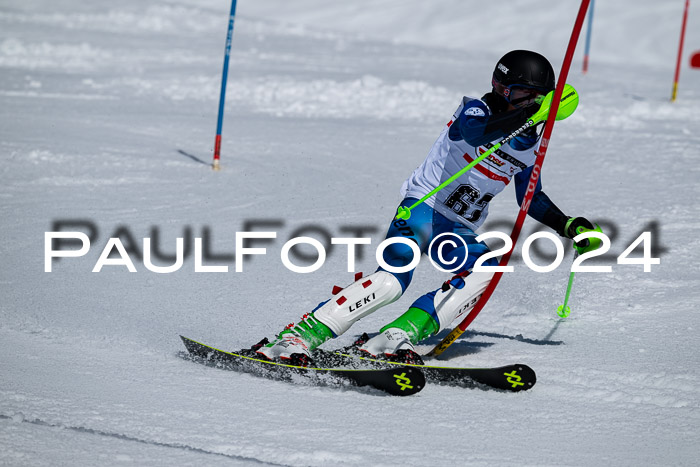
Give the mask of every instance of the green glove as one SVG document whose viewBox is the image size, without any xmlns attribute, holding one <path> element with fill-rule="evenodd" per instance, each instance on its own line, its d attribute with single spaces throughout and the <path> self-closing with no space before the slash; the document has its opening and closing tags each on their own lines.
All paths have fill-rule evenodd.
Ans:
<svg viewBox="0 0 700 467">
<path fill-rule="evenodd" d="M 585 232 L 594 231 L 602 233 L 602 229 L 596 223 L 595 227 L 588 219 L 581 217 L 570 217 L 565 225 L 564 233 L 567 238 L 573 238 L 578 235 Z M 598 249 L 601 245 L 601 240 L 595 237 L 591 237 L 574 243 L 574 249 L 580 254 L 586 253 Z"/>
</svg>

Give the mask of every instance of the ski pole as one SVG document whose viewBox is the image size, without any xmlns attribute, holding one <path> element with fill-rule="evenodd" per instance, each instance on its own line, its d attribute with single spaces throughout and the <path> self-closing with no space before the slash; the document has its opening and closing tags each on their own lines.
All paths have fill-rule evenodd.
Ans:
<svg viewBox="0 0 700 467">
<path fill-rule="evenodd" d="M 570 307 L 568 305 L 569 300 L 574 278 L 575 273 L 573 270 L 570 274 L 567 287 L 564 303 L 558 307 L 557 312 L 560 317 L 564 318 L 568 317 L 571 311 Z M 574 262 L 578 256 L 578 251 L 574 255 Z"/>
<path fill-rule="evenodd" d="M 409 207 L 399 207 L 396 219 L 409 219 L 411 214 L 411 210 L 452 183 L 465 173 L 490 155 L 512 139 L 536 124 L 547 119 L 554 91 L 550 91 L 543 99 L 539 110 L 523 125 L 508 136 L 493 146 L 483 154 L 453 175 Z M 556 115 L 556 120 L 563 120 L 572 114 L 575 110 L 578 104 L 579 98 L 577 93 L 573 86 L 566 84 L 563 91 L 560 105 Z"/>
<path fill-rule="evenodd" d="M 600 238 L 594 237 L 589 237 L 587 245 L 579 246 L 574 243 L 573 247 L 575 251 L 574 256 L 574 263 L 580 254 L 586 253 L 600 248 L 601 244 Z M 565 297 L 564 304 L 558 307 L 557 312 L 561 318 L 565 318 L 569 316 L 571 310 L 568 304 L 572 287 L 575 272 L 572 270 L 570 274 Z M 588 232 L 598 232 L 602 234 L 602 229 L 597 223 L 594 229 L 590 229 L 580 226 L 575 230 L 577 235 Z"/>
</svg>

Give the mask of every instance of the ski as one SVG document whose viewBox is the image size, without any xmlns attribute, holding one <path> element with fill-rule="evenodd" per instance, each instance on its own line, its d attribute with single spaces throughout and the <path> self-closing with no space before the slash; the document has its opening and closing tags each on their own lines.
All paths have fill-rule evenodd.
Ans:
<svg viewBox="0 0 700 467">
<path fill-rule="evenodd" d="M 206 345 L 183 336 L 180 336 L 192 360 L 207 365 L 229 370 L 239 371 L 274 380 L 296 383 L 305 383 L 319 386 L 340 387 L 349 385 L 358 386 L 369 386 L 392 395 L 405 396 L 416 394 L 425 387 L 425 377 L 420 368 L 396 365 L 391 367 L 377 368 L 311 368 L 266 361 L 241 353 L 228 352 Z"/>
<path fill-rule="evenodd" d="M 469 368 L 403 364 L 345 353 L 341 351 L 327 351 L 317 349 L 313 355 L 314 360 L 329 366 L 346 366 L 378 368 L 384 368 L 396 366 L 416 368 L 420 369 L 428 382 L 433 383 L 470 388 L 478 388 L 487 390 L 494 389 L 512 392 L 517 392 L 531 389 L 536 384 L 536 375 L 533 369 L 524 364 L 514 364 L 490 368 Z"/>
</svg>

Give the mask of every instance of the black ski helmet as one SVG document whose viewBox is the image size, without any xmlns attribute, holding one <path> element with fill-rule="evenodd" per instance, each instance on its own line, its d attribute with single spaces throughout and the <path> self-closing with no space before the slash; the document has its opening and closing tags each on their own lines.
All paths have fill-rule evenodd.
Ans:
<svg viewBox="0 0 700 467">
<path fill-rule="evenodd" d="M 545 57 L 538 53 L 525 50 L 514 50 L 504 55 L 497 63 L 493 73 L 494 89 L 496 83 L 508 88 L 513 85 L 519 85 L 530 88 L 535 88 L 543 94 L 545 94 L 555 89 L 555 78 L 554 71 L 551 64 Z"/>
</svg>

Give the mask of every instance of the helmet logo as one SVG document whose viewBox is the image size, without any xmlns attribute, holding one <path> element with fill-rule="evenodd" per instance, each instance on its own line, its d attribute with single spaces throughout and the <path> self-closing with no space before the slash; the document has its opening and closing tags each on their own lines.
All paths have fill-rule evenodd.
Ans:
<svg viewBox="0 0 700 467">
<path fill-rule="evenodd" d="M 498 63 L 497 68 L 503 72 L 504 74 L 508 74 L 509 69 L 502 64 L 503 63 Z"/>
</svg>

